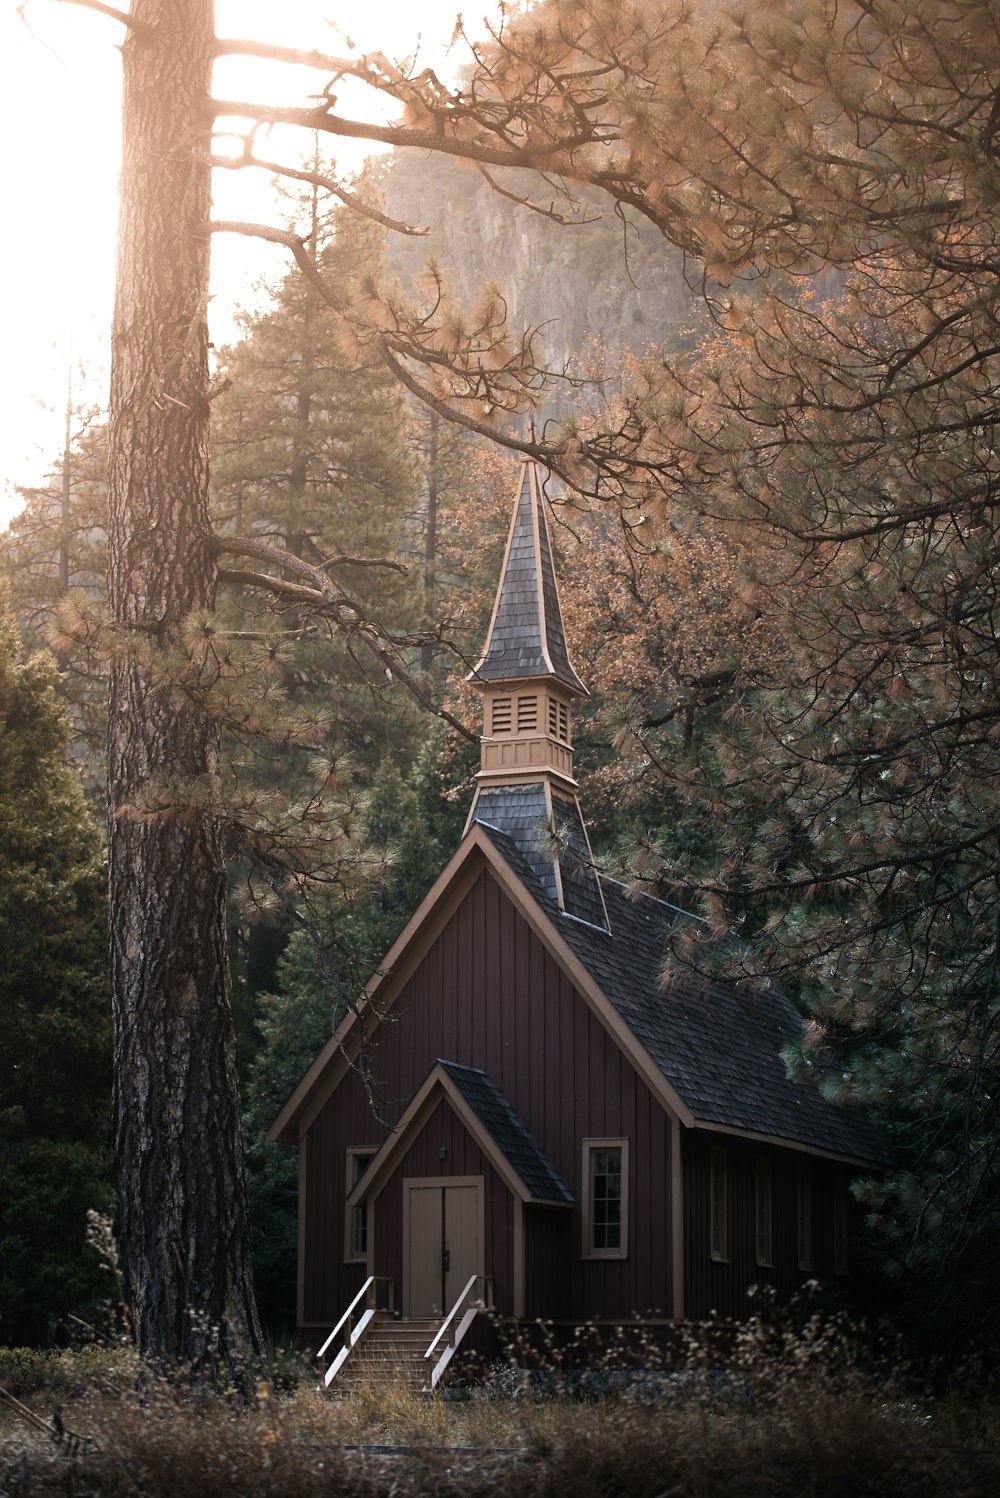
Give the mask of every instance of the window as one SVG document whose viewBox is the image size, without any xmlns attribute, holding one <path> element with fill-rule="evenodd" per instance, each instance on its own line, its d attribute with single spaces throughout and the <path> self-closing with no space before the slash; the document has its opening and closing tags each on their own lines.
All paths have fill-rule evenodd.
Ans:
<svg viewBox="0 0 1000 1498">
<path fill-rule="evenodd" d="M 771 1161 L 765 1157 L 757 1156 L 755 1168 L 755 1258 L 758 1266 L 771 1266 L 773 1262 L 772 1193 Z"/>
<path fill-rule="evenodd" d="M 588 1139 L 583 1141 L 583 1257 L 589 1258 L 623 1259 L 627 1257 L 628 1199 L 628 1153 L 629 1143 L 627 1139 Z"/>
<path fill-rule="evenodd" d="M 808 1167 L 800 1166 L 797 1173 L 797 1261 L 799 1270 L 806 1271 L 812 1269 L 812 1212 L 811 1175 Z"/>
<path fill-rule="evenodd" d="M 847 1275 L 849 1271 L 848 1232 L 848 1197 L 846 1184 L 841 1181 L 836 1184 L 834 1192 L 833 1211 L 834 1245 L 833 1243 L 834 1271 L 835 1275 Z"/>
<path fill-rule="evenodd" d="M 363 1203 L 345 1211 L 345 1261 L 350 1262 L 364 1261 L 367 1257 L 368 1235 L 367 1203 Z M 350 1195 L 377 1152 L 369 1147 L 348 1147 L 346 1165 L 346 1186 L 345 1197 Z"/>
<path fill-rule="evenodd" d="M 710 1255 L 713 1260 L 725 1262 L 728 1258 L 728 1178 L 726 1149 L 722 1146 L 712 1146 L 710 1157 Z"/>
</svg>

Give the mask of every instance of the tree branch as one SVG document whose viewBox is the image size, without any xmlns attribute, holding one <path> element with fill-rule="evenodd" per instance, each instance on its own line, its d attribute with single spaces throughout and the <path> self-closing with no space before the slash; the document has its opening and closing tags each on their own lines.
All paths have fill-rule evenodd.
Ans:
<svg viewBox="0 0 1000 1498">
<path fill-rule="evenodd" d="M 259 560 L 293 573 L 303 580 L 304 586 L 261 572 L 222 572 L 226 579 L 262 588 L 281 598 L 309 605 L 335 622 L 349 634 L 359 636 L 382 666 L 389 680 L 398 679 L 424 708 L 445 721 L 469 742 L 478 743 L 478 737 L 441 705 L 410 673 L 393 647 L 395 643 L 380 626 L 365 617 L 359 605 L 349 598 L 327 575 L 325 571 L 265 541 L 255 538 L 215 535 L 213 543 L 217 554 L 231 554 Z"/>
<path fill-rule="evenodd" d="M 305 66 L 332 74 L 341 74 L 368 78 L 369 74 L 363 69 L 364 57 L 354 59 L 342 58 L 323 53 L 316 49 L 306 50 L 283 46 L 269 42 L 238 38 L 217 38 L 215 44 L 215 57 L 230 56 L 244 56 Z M 77 0 L 77 3 L 87 3 L 87 0 Z"/>
<path fill-rule="evenodd" d="M 215 118 L 230 117 L 272 124 L 284 124 L 344 137 L 419 149 L 495 166 L 542 168 L 567 176 L 577 173 L 588 182 L 598 177 L 574 165 L 570 154 L 583 145 L 610 144 L 617 137 L 609 131 L 600 136 L 595 129 L 550 141 L 498 149 L 478 142 L 403 126 L 381 126 L 336 115 L 323 108 L 265 107 L 253 102 L 213 100 Z"/>
<path fill-rule="evenodd" d="M 337 198 L 347 207 L 389 230 L 411 237 L 425 237 L 430 232 L 428 227 L 415 226 L 390 218 L 325 174 L 302 168 L 296 168 L 255 157 L 248 137 L 244 137 L 244 150 L 238 158 L 213 154 L 210 160 L 214 168 L 238 170 L 248 167 L 263 169 L 277 175 L 319 186 Z"/>
<path fill-rule="evenodd" d="M 123 24 L 139 37 L 147 41 L 151 40 L 155 34 L 154 28 L 133 18 L 130 14 L 100 0 L 56 0 L 56 3 L 64 3 L 90 9 L 107 16 Z M 27 0 L 17 9 L 19 14 L 23 12 Z"/>
</svg>

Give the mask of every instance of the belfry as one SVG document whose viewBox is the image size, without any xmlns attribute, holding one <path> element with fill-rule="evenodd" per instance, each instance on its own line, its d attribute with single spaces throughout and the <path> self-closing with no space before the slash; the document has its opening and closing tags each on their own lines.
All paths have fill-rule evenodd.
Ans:
<svg viewBox="0 0 1000 1498">
<path fill-rule="evenodd" d="M 547 893 L 564 913 L 607 930 L 608 916 L 593 861 L 573 773 L 572 723 L 574 702 L 588 695 L 569 658 L 543 495 L 535 463 L 524 462 L 494 606 L 483 653 L 469 677 L 484 695 L 484 729 L 477 786 L 466 830 L 477 821 L 509 837 Z"/>
</svg>

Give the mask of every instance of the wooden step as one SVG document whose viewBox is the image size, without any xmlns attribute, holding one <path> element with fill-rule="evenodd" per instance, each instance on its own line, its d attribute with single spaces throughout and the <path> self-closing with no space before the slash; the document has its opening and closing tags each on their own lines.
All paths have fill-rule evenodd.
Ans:
<svg viewBox="0 0 1000 1498">
<path fill-rule="evenodd" d="M 405 1320 L 398 1318 L 378 1319 L 370 1325 L 361 1341 L 347 1359 L 331 1387 L 331 1393 L 349 1394 L 363 1383 L 390 1380 L 407 1385 L 415 1391 L 423 1391 L 429 1384 L 430 1366 L 424 1355 L 440 1324 L 437 1319 Z"/>
</svg>

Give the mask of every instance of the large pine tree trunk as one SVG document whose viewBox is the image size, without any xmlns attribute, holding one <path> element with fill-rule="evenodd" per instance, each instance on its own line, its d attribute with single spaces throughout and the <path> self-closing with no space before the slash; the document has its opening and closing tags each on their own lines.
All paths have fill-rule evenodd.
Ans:
<svg viewBox="0 0 1000 1498">
<path fill-rule="evenodd" d="M 152 33 L 129 33 L 124 48 L 123 163 L 110 422 L 109 598 L 124 646 L 112 667 L 108 748 L 111 938 L 115 1023 L 115 1113 L 124 1264 L 139 1350 L 148 1356 L 202 1365 L 217 1346 L 228 1366 L 256 1366 L 261 1344 L 252 1287 L 226 932 L 226 882 L 221 831 L 210 818 L 175 813 L 152 819 L 140 811 L 149 783 L 212 782 L 218 771 L 218 729 L 193 709 L 151 658 L 175 646 L 185 614 L 213 604 L 216 581 L 208 508 L 208 358 L 206 317 L 209 261 L 212 0 L 132 0 L 132 15 Z"/>
</svg>

